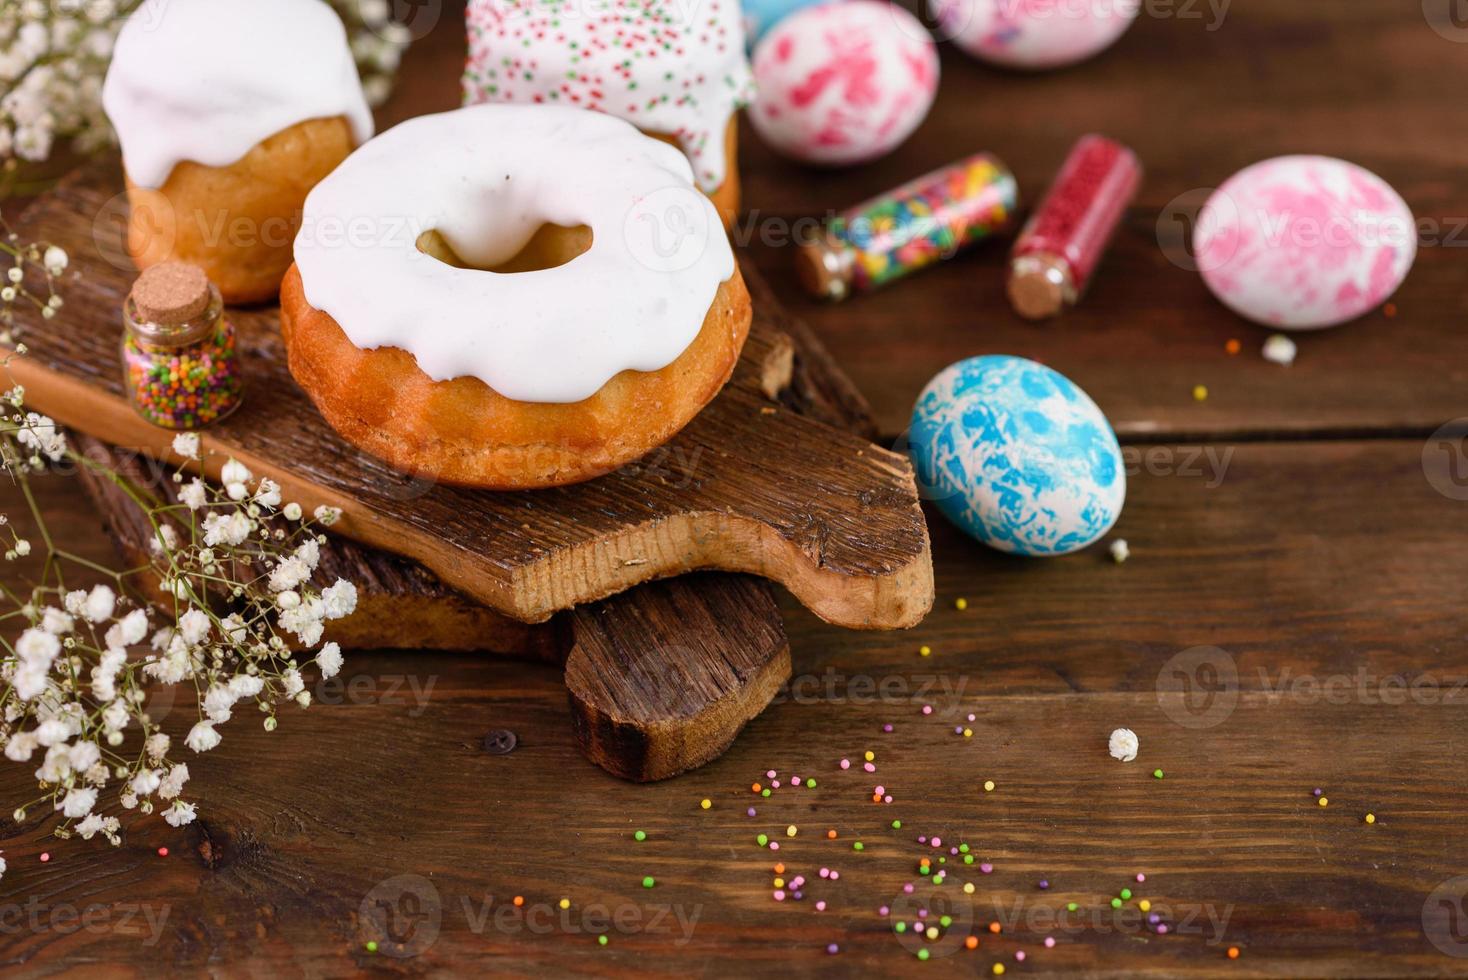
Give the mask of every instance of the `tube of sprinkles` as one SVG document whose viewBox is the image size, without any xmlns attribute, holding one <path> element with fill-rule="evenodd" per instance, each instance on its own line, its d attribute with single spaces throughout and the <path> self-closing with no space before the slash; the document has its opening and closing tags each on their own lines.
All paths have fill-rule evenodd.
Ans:
<svg viewBox="0 0 1468 980">
<path fill-rule="evenodd" d="M 1137 193 L 1144 172 L 1133 151 L 1108 138 L 1094 134 L 1083 137 L 1072 150 L 1050 190 L 1014 244 L 1008 278 L 1008 294 L 1015 312 L 1034 321 L 1051 317 L 1077 302 L 1085 291 L 1126 210 Z"/>
<path fill-rule="evenodd" d="M 1000 159 L 982 152 L 931 173 L 837 215 L 815 241 L 803 243 L 797 253 L 798 271 L 804 287 L 816 297 L 834 300 L 879 287 L 933 263 L 951 257 L 963 248 L 1008 228 L 1019 202 L 1016 180 Z"/>
</svg>

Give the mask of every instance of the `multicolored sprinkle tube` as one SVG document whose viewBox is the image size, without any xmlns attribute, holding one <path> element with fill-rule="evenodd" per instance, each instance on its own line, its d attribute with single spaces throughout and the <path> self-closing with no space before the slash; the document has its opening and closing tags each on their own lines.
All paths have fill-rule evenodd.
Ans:
<svg viewBox="0 0 1468 980">
<path fill-rule="evenodd" d="M 817 297 L 834 300 L 882 286 L 938 261 L 950 258 L 963 248 L 1008 228 L 1018 207 L 1017 183 L 1008 168 L 992 154 L 980 153 L 919 178 L 837 215 L 817 240 L 801 245 L 797 266 L 805 288 Z"/>
</svg>

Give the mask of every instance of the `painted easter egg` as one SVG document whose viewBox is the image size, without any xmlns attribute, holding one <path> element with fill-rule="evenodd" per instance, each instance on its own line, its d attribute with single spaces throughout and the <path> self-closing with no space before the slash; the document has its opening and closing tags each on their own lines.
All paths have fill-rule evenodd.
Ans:
<svg viewBox="0 0 1468 980">
<path fill-rule="evenodd" d="M 809 7 L 836 1 L 837 0 L 742 0 L 742 6 L 746 39 L 751 51 L 760 38 L 784 18 L 797 11 Z"/>
<path fill-rule="evenodd" d="M 851 0 L 799 10 L 776 25 L 756 47 L 752 63 L 759 95 L 749 114 L 753 125 L 766 142 L 781 153 L 806 162 L 827 165 L 847 165 L 875 159 L 900 145 L 924 120 L 936 93 L 939 71 L 937 53 L 928 31 L 912 14 L 883 0 Z"/>
<path fill-rule="evenodd" d="M 952 39 L 962 49 L 988 63 L 1018 69 L 1049 69 L 1069 65 L 1094 56 L 1117 41 L 1133 23 L 1140 9 L 1140 0 L 938 0 L 929 0 L 929 8 L 937 24 L 940 36 Z"/>
<path fill-rule="evenodd" d="M 980 541 L 1002 551 L 1029 556 L 1051 556 L 1072 553 L 1097 541 L 1115 524 L 1125 501 L 1126 477 L 1120 448 L 1108 420 L 1086 393 L 1061 374 L 1038 363 L 1015 356 L 993 355 L 972 358 L 951 365 L 931 380 L 915 403 L 908 449 L 924 493 L 953 523 Z"/>
<path fill-rule="evenodd" d="M 1193 235 L 1194 259 L 1206 283 L 1218 299 L 1242 316 L 1270 327 L 1302 330 L 1330 327 L 1359 317 L 1388 299 L 1403 282 L 1415 258 L 1417 243 L 1416 225 L 1410 209 L 1391 186 L 1366 168 L 1331 157 L 1300 155 L 1268 159 L 1238 172 L 1213 193 L 1201 211 Z"/>
</svg>

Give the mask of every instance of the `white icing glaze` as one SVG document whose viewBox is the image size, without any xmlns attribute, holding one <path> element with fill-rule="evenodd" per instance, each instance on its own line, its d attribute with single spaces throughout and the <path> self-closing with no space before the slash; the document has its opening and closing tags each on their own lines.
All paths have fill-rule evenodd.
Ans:
<svg viewBox="0 0 1468 980">
<path fill-rule="evenodd" d="M 469 51 L 464 80 L 465 103 L 503 102 L 563 105 L 594 109 L 624 118 L 646 132 L 673 136 L 693 162 L 699 185 L 711 193 L 723 184 L 726 174 L 726 130 L 729 119 L 752 93 L 752 79 L 745 53 L 743 20 L 738 0 L 470 0 L 468 9 Z"/>
<path fill-rule="evenodd" d="M 342 22 L 324 0 L 145 0 L 120 31 L 103 91 L 104 108 L 118 133 L 128 176 L 141 187 L 160 188 L 178 162 L 188 160 L 215 167 L 233 164 L 266 138 L 305 120 L 346 116 L 359 144 L 372 137 L 373 124 Z"/>
<path fill-rule="evenodd" d="M 656 371 L 674 361 L 697 336 L 721 283 L 734 275 L 734 256 L 715 207 L 693 184 L 690 163 L 680 152 L 612 116 L 561 107 L 488 104 L 409 120 L 364 145 L 309 194 L 295 253 L 309 304 L 331 315 L 359 349 L 402 348 L 436 382 L 472 375 L 513 401 L 571 403 L 588 398 L 622 370 Z M 588 251 L 557 267 L 513 274 L 454 268 L 418 251 L 417 238 L 435 229 L 465 262 L 488 268 L 511 259 L 546 224 L 590 227 L 594 239 Z"/>
</svg>

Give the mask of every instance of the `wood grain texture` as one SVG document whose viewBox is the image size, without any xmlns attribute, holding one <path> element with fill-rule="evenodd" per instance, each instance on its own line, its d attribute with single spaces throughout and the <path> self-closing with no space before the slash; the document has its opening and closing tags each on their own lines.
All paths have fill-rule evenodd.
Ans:
<svg viewBox="0 0 1468 980">
<path fill-rule="evenodd" d="M 668 444 L 612 474 L 578 486 L 523 493 L 488 493 L 439 485 L 398 472 L 350 446 L 325 425 L 287 371 L 274 308 L 234 313 L 251 375 L 245 406 L 203 436 L 216 470 L 230 455 L 274 480 L 308 509 L 324 504 L 342 509 L 339 532 L 420 562 L 448 584 L 507 615 L 528 622 L 544 621 L 557 611 L 614 594 L 643 582 L 704 568 L 751 573 L 779 581 L 830 621 L 854 628 L 901 628 L 916 624 L 931 605 L 931 563 L 910 462 L 853 434 L 769 406 L 767 391 L 789 361 L 789 348 L 757 311 L 745 365 L 719 397 Z M 116 332 L 111 328 L 133 276 L 104 217 L 115 194 L 116 174 L 87 173 L 43 198 L 28 213 L 20 229 L 45 228 L 45 236 L 67 248 L 80 275 L 67 294 L 69 317 L 30 324 L 28 356 L 11 362 L 32 406 L 111 443 L 167 455 L 169 436 L 138 418 L 121 391 Z"/>
<path fill-rule="evenodd" d="M 1459 96 L 1468 74 L 1465 47 L 1431 29 L 1423 10 L 1450 17 L 1452 3 L 1237 0 L 1227 3 L 1150 3 L 1128 33 L 1106 55 L 1062 71 L 1036 74 L 991 69 L 948 44 L 940 45 L 942 81 L 934 108 L 920 129 L 894 153 L 867 166 L 833 170 L 805 168 L 772 153 L 746 124 L 741 145 L 747 212 L 734 231 L 792 314 L 808 322 L 873 405 L 880 429 L 890 439 L 907 429 L 915 396 L 934 374 L 958 359 L 988 352 L 1036 357 L 1066 374 L 1094 398 L 1124 438 L 1164 441 L 1227 433 L 1256 438 L 1282 434 L 1421 433 L 1463 414 L 1462 388 L 1468 381 L 1468 295 L 1460 286 L 1468 239 L 1468 206 L 1454 134 L 1468 129 L 1468 104 Z M 1148 171 L 1140 194 L 1082 304 L 1059 320 L 1036 326 L 1013 315 L 1003 294 L 1007 244 L 995 241 L 876 293 L 831 306 L 802 296 L 788 239 L 796 221 L 823 217 L 976 150 L 994 151 L 1015 171 L 1026 206 L 1038 202 L 1077 136 L 1095 130 L 1134 146 Z M 1390 320 L 1378 311 L 1344 327 L 1297 337 L 1301 356 L 1288 371 L 1263 361 L 1258 352 L 1271 331 L 1240 319 L 1216 301 L 1189 267 L 1184 243 L 1206 192 L 1249 163 L 1287 153 L 1321 153 L 1349 159 L 1380 174 L 1401 193 L 1419 220 L 1422 246 Z M 1196 404 L 1189 393 L 1200 382 L 1211 390 L 1207 403 Z M 1232 337 L 1244 348 L 1235 358 L 1223 350 Z"/>
<path fill-rule="evenodd" d="M 23 977 L 105 962 L 124 970 L 336 976 L 362 970 L 402 975 L 815 975 L 975 976 L 1002 958 L 1011 975 L 1461 977 L 1463 961 L 1437 949 L 1423 929 L 1422 908 L 1439 884 L 1463 873 L 1468 776 L 1460 764 L 1468 657 L 1460 613 L 1468 553 L 1440 545 L 1464 505 L 1437 494 L 1423 477 L 1417 441 L 1240 446 L 1218 486 L 1181 476 L 1138 475 L 1123 526 L 1135 556 L 1121 567 L 1097 554 L 1031 564 L 984 552 L 942 524 L 934 525 L 941 605 L 913 634 L 840 632 L 788 601 L 796 680 L 721 759 L 676 781 L 638 787 L 597 773 L 580 759 L 559 673 L 543 666 L 432 654 L 352 654 L 341 682 L 316 687 L 317 705 L 283 715 L 278 733 L 231 725 L 219 750 L 188 759 L 204 814 L 198 826 L 176 832 L 155 818 L 135 823 L 123 848 L 47 840 L 40 820 L 0 828 L 10 870 L 0 884 L 0 907 L 37 907 L 39 924 L 7 933 L 0 961 Z M 931 833 L 970 843 L 994 873 L 951 872 L 958 936 L 976 925 L 982 946 L 918 963 L 876 910 L 898 902 Z M 1210 727 L 1185 727 L 1158 698 L 1157 678 L 1176 653 L 1202 643 L 1232 655 L 1240 676 L 1233 710 Z M 1291 681 L 1354 677 L 1361 671 L 1379 679 L 1431 680 L 1438 694 L 1389 703 L 1313 695 Z M 1167 910 L 1177 930 L 1158 937 L 1106 904 L 1123 885 Z M 814 881 L 802 902 L 771 900 L 774 861 Z M 770 767 L 819 782 L 761 800 L 748 789 Z M 1143 755 L 1130 765 L 1106 757 L 1106 733 L 1121 724 L 1139 732 Z M 80 491 L 58 479 L 45 494 L 58 519 L 85 507 Z M 514 730 L 520 747 L 507 756 L 487 756 L 478 743 L 489 729 Z M 67 929 L 60 913 L 94 904 L 105 909 L 93 929 Z M 30 772 L 0 766 L 0 796 L 20 799 Z M 835 762 L 874 749 L 878 773 L 840 772 Z M 1396 501 L 1361 521 L 1355 494 Z M 73 522 L 69 534 L 85 555 L 104 545 Z M 164 922 L 154 942 L 136 913 L 143 905 Z M 1049 924 L 1069 900 L 1084 911 L 1061 928 Z M 889 806 L 869 802 L 876 780 L 895 796 Z M 778 837 L 779 854 L 754 846 L 756 832 Z M 429 901 L 391 891 L 400 875 Z M 842 873 L 834 884 L 812 874 L 824 865 Z M 1332 800 L 1322 811 L 1309 794 L 1318 785 Z M 952 734 L 974 712 L 974 738 Z M 0 506 L 14 512 L 14 492 L 0 487 Z"/>
<path fill-rule="evenodd" d="M 1100 128 L 1139 146 L 1152 176 L 1092 295 L 1063 322 L 1037 329 L 1009 319 L 997 281 L 1002 253 L 983 250 L 864 300 L 823 308 L 802 301 L 778 246 L 749 246 L 779 298 L 814 327 L 873 404 L 887 437 L 901 430 L 917 388 L 954 358 L 992 351 L 1038 354 L 1086 386 L 1128 436 L 1133 472 L 1121 525 L 1134 557 L 1119 568 L 1098 552 L 1035 564 L 992 553 L 933 520 L 937 605 L 919 629 L 905 634 L 838 631 L 785 598 L 796 679 L 723 758 L 674 782 L 635 787 L 588 769 L 578 755 L 557 670 L 448 656 L 353 655 L 347 665 L 358 691 L 284 718 L 276 735 L 244 729 L 190 764 L 206 817 L 190 834 L 140 821 L 121 850 L 50 841 L 40 825 L 0 824 L 9 872 L 0 883 L 0 906 L 39 909 L 38 922 L 0 935 L 0 963 L 22 977 L 87 972 L 336 975 L 975 976 L 1002 958 L 1011 977 L 1463 977 L 1465 949 L 1424 928 L 1423 913 L 1438 886 L 1468 872 L 1462 680 L 1468 673 L 1463 616 L 1463 503 L 1439 493 L 1422 470 L 1423 440 L 1384 438 L 1463 414 L 1463 289 L 1453 249 L 1424 249 L 1392 321 L 1372 319 L 1304 340 L 1298 365 L 1285 373 L 1250 360 L 1262 334 L 1222 313 L 1198 283 L 1147 245 L 1163 204 L 1263 156 L 1303 150 L 1345 154 L 1393 180 L 1421 214 L 1461 215 L 1464 47 L 1427 30 L 1418 3 L 1234 0 L 1222 28 L 1147 12 L 1111 54 L 1059 74 L 991 72 L 944 46 L 944 84 L 926 125 L 888 160 L 843 171 L 804 171 L 743 140 L 747 206 L 783 218 L 840 207 L 977 148 L 1003 152 L 1032 200 L 1079 131 Z M 960 912 L 1007 925 L 975 950 L 918 962 L 875 911 L 917 878 L 917 833 L 971 842 L 995 866 Z M 1157 679 L 1182 650 L 1215 645 L 1234 657 L 1240 689 L 1231 714 L 1212 727 L 1184 727 L 1158 702 Z M 449 1 L 437 29 L 410 51 L 392 120 L 456 104 L 457 10 Z M 54 519 L 83 554 L 106 555 L 83 496 L 60 480 L 45 489 Z M 1123 885 L 1194 920 L 1166 937 L 1139 933 L 1133 913 L 1109 919 L 1107 900 Z M 803 873 L 827 865 L 843 875 L 799 903 L 771 901 L 775 859 Z M 819 779 L 817 790 L 760 801 L 748 789 L 769 767 Z M 1141 734 L 1142 757 L 1126 766 L 1105 756 L 1105 734 L 1121 724 Z M 1398 704 L 1351 694 L 1362 671 L 1391 690 L 1417 680 L 1422 694 Z M 1086 912 L 1045 951 L 1042 913 L 1072 899 Z M 427 939 L 435 907 L 440 927 L 418 956 L 369 955 L 366 939 Z M 410 874 L 432 885 L 417 909 L 379 886 Z M 486 729 L 516 730 L 522 748 L 501 758 L 478 751 Z M 876 751 L 874 779 L 847 778 L 833 763 Z M 622 914 L 603 949 L 587 929 L 587 911 Z M 794 822 L 801 832 L 775 856 L 751 840 Z M 85 932 L 54 914 L 95 903 L 108 911 Z M 156 936 L 120 919 L 127 906 L 168 916 Z M 30 773 L 0 765 L 0 796 L 22 799 Z M 868 802 L 876 778 L 895 794 L 890 808 Z M 1202 407 L 1187 398 L 1197 380 L 1214 392 Z M 1222 480 L 1198 456 L 1230 459 Z M 1221 354 L 1231 335 L 1246 342 L 1238 359 Z M 974 738 L 951 732 L 974 712 Z M 524 895 L 535 924 L 506 901 Z M 1321 811 L 1309 795 L 1319 785 L 1332 801 Z"/>
</svg>

